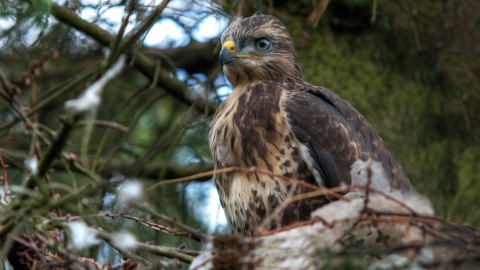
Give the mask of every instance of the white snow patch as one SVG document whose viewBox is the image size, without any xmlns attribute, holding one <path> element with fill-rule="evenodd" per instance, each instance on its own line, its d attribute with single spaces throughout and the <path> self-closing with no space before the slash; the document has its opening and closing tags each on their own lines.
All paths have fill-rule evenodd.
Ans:
<svg viewBox="0 0 480 270">
<path fill-rule="evenodd" d="M 351 174 L 352 185 L 355 185 L 345 197 L 351 199 L 355 198 L 364 197 L 366 189 L 364 188 L 368 185 L 368 181 L 370 181 L 370 187 L 377 190 L 389 193 L 395 193 L 391 188 L 381 163 L 375 161 L 369 158 L 367 161 L 358 160 L 352 165 Z"/>
<path fill-rule="evenodd" d="M 118 203 L 120 204 L 127 203 L 127 202 L 141 199 L 143 192 L 143 186 L 141 182 L 136 180 L 132 180 L 134 181 L 126 181 L 120 186 L 117 194 L 118 196 Z"/>
<path fill-rule="evenodd" d="M 137 247 L 137 243 L 136 239 L 131 233 L 125 232 L 118 232 L 113 235 L 112 240 L 112 244 L 117 247 L 119 248 L 126 249 L 134 249 Z"/>
<path fill-rule="evenodd" d="M 11 201 L 12 197 L 12 193 L 6 188 L 4 187 L 0 187 L 0 208 L 1 210 L 2 206 L 7 204 Z"/>
<path fill-rule="evenodd" d="M 126 57 L 122 54 L 117 61 L 110 69 L 105 72 L 104 76 L 90 86 L 79 99 L 71 100 L 65 102 L 65 108 L 71 111 L 75 114 L 77 114 L 88 110 L 97 108 L 101 102 L 101 93 L 106 84 L 112 80 L 122 71 L 125 61 Z"/>
<path fill-rule="evenodd" d="M 99 239 L 97 239 L 95 230 L 89 227 L 88 227 L 86 223 L 82 221 L 75 221 L 68 224 L 71 232 L 72 237 L 72 241 L 71 244 L 77 249 L 82 249 L 99 244 L 100 243 Z"/>
<path fill-rule="evenodd" d="M 35 156 L 32 157 L 24 161 L 25 165 L 28 169 L 32 175 L 37 175 L 38 173 L 38 158 Z"/>
</svg>

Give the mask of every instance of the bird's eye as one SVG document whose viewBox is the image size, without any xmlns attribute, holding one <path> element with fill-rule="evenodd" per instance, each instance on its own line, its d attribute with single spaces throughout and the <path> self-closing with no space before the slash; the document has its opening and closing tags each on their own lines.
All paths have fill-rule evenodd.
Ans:
<svg viewBox="0 0 480 270">
<path fill-rule="evenodd" d="M 256 40 L 256 45 L 255 43 L 256 48 L 260 51 L 265 51 L 271 48 L 272 45 L 270 40 L 267 38 L 260 38 Z"/>
</svg>

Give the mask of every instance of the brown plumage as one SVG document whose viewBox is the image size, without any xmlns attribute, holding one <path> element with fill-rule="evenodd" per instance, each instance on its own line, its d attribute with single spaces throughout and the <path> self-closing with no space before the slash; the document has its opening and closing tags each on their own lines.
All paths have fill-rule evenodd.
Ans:
<svg viewBox="0 0 480 270">
<path fill-rule="evenodd" d="M 366 160 L 371 158 L 382 163 L 392 188 L 408 193 L 414 190 L 400 166 L 396 162 L 386 148 L 383 142 L 365 118 L 349 104 L 327 89 L 309 84 L 304 79 L 291 37 L 282 22 L 272 16 L 257 15 L 247 18 L 237 18 L 223 33 L 221 41 L 223 45 L 220 55 L 220 61 L 226 76 L 235 90 L 219 107 L 212 121 L 210 135 L 210 145 L 216 169 L 234 166 L 249 168 L 253 167 L 305 181 L 323 187 L 334 187 L 351 182 L 350 175 L 351 165 L 358 159 Z M 237 232 L 251 234 L 266 216 L 270 214 L 288 195 L 290 185 L 281 179 L 257 173 L 230 172 L 215 174 L 214 179 L 230 225 Z M 270 223 L 270 228 L 275 228 L 310 218 L 310 212 L 329 201 L 326 196 L 293 203 L 282 212 L 279 217 Z M 294 194 L 310 191 L 299 187 Z"/>
</svg>

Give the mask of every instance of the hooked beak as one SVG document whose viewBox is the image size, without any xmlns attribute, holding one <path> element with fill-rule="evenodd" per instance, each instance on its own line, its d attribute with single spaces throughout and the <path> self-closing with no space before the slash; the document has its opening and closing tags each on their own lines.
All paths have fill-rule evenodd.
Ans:
<svg viewBox="0 0 480 270">
<path fill-rule="evenodd" d="M 231 40 L 227 40 L 222 46 L 222 48 L 220 52 L 219 58 L 221 66 L 223 67 L 223 66 L 232 62 L 236 59 L 235 50 L 235 43 Z"/>
</svg>

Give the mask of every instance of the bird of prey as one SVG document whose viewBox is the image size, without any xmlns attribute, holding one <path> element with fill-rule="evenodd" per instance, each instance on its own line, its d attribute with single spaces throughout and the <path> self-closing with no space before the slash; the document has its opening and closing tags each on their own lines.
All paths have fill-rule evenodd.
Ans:
<svg viewBox="0 0 480 270">
<path fill-rule="evenodd" d="M 391 189 L 409 193 L 414 190 L 401 168 L 388 151 L 382 140 L 365 118 L 348 103 L 327 89 L 309 84 L 304 78 L 289 32 L 281 21 L 272 16 L 259 14 L 249 17 L 235 19 L 221 36 L 220 62 L 226 77 L 234 89 L 232 93 L 221 103 L 212 120 L 209 141 L 215 169 L 233 166 L 248 168 L 252 167 L 279 175 L 302 180 L 321 187 L 329 188 L 351 184 L 350 170 L 353 163 L 360 159 L 364 161 L 371 159 L 381 163 L 388 179 Z M 291 184 L 280 178 L 269 175 L 236 171 L 216 174 L 214 180 L 230 226 L 236 232 L 251 235 L 266 216 L 288 197 Z M 329 202 L 332 198 L 324 196 L 299 201 L 290 205 L 268 224 L 265 229 L 274 229 L 310 218 L 310 212 Z M 293 194 L 305 193 L 312 190 L 298 186 Z"/>
</svg>

